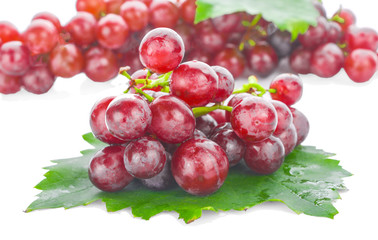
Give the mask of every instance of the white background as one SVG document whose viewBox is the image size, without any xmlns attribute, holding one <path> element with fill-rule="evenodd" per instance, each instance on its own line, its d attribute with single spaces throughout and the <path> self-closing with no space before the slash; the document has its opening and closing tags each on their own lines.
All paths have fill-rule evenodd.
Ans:
<svg viewBox="0 0 378 240">
<path fill-rule="evenodd" d="M 83 74 L 71 79 L 58 79 L 52 90 L 47 94 L 38 96 L 23 91 L 13 95 L 0 95 L 0 210 L 0 239 L 80 239 L 114 239 L 138 237 L 143 239 L 148 237 L 155 239 L 159 236 L 178 239 L 216 239 L 237 237 L 260 239 L 286 238 L 295 239 L 340 239 L 344 238 L 372 239 L 377 236 L 377 178 L 378 120 L 377 113 L 378 93 L 378 74 L 367 84 L 354 84 L 342 70 L 338 75 L 330 79 L 322 79 L 311 75 L 303 76 L 304 86 L 304 96 L 296 107 L 306 114 L 309 119 L 311 127 L 310 133 L 304 144 L 316 146 L 327 151 L 337 153 L 336 158 L 340 160 L 343 167 L 355 175 L 344 180 L 349 190 L 341 193 L 342 200 L 335 201 L 335 206 L 340 212 L 333 220 L 329 219 L 296 214 L 280 203 L 265 203 L 245 211 L 234 211 L 214 213 L 205 211 L 200 219 L 188 225 L 177 219 L 178 213 L 163 213 L 153 217 L 148 221 L 133 217 L 129 209 L 109 214 L 102 203 L 97 203 L 84 207 L 77 207 L 69 210 L 59 209 L 42 210 L 29 213 L 23 212 L 39 192 L 33 188 L 42 179 L 45 172 L 42 167 L 51 165 L 50 160 L 78 156 L 79 151 L 90 147 L 81 138 L 82 134 L 90 131 L 88 120 L 90 109 L 95 101 L 105 95 L 122 93 L 126 80 L 120 77 L 113 81 L 99 84 L 90 81 Z M 64 25 L 75 13 L 75 0 L 60 1 L 42 0 L 0 0 L 0 20 L 8 20 L 15 24 L 21 31 L 25 29 L 33 15 L 41 11 L 49 11 L 57 15 Z M 373 27 L 377 30 L 378 15 L 372 0 L 347 1 L 324 0 L 330 16 L 342 3 L 344 7 L 352 9 L 357 15 L 357 25 Z"/>
</svg>

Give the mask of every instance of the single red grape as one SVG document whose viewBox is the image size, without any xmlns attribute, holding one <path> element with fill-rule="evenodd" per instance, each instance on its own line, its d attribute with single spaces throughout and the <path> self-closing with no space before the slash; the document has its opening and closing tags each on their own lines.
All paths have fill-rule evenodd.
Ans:
<svg viewBox="0 0 378 240">
<path fill-rule="evenodd" d="M 129 27 L 122 17 L 118 15 L 114 14 L 109 14 L 100 19 L 97 24 L 96 30 L 96 34 L 98 42 L 104 47 L 110 49 L 117 49 L 121 47 L 125 42 L 129 34 Z"/>
<path fill-rule="evenodd" d="M 281 140 L 272 136 L 262 141 L 256 142 L 246 144 L 246 149 L 244 157 L 245 162 L 250 169 L 255 173 L 264 175 L 271 174 L 278 170 L 284 161 L 285 154 L 285 150 Z"/>
<path fill-rule="evenodd" d="M 90 125 L 92 132 L 96 138 L 103 142 L 110 144 L 121 144 L 126 142 L 116 137 L 110 133 L 106 125 L 105 120 L 105 114 L 106 110 L 110 103 L 115 97 L 116 96 L 110 96 L 101 99 L 96 102 L 93 106 L 90 112 Z"/>
<path fill-rule="evenodd" d="M 173 155 L 171 166 L 172 173 L 178 185 L 190 194 L 202 196 L 211 194 L 219 189 L 223 184 L 227 176 L 229 167 L 229 162 L 223 149 L 216 143 L 210 140 L 202 138 L 193 138 L 180 145 Z"/>
<path fill-rule="evenodd" d="M 212 66 L 212 69 L 215 71 L 218 76 L 218 87 L 215 95 L 212 101 L 212 102 L 219 103 L 225 101 L 232 93 L 234 89 L 235 83 L 233 75 L 225 68 L 220 66 Z"/>
<path fill-rule="evenodd" d="M 85 64 L 84 71 L 88 78 L 96 82 L 102 82 L 107 81 L 117 76 L 119 72 L 118 63 L 117 58 L 111 50 L 105 49 L 98 46 L 90 48 L 84 55 L 85 60 Z"/>
<path fill-rule="evenodd" d="M 49 91 L 53 85 L 56 79 L 56 78 L 47 66 L 37 66 L 29 69 L 29 71 L 22 76 L 21 79 L 23 85 L 25 89 L 29 92 L 36 94 L 41 94 L 45 93 Z"/>
<path fill-rule="evenodd" d="M 22 35 L 23 40 L 25 44 L 33 55 L 41 54 L 50 52 L 54 48 L 58 42 L 59 38 L 59 33 L 54 24 L 47 20 L 41 19 L 37 19 L 32 21 L 28 27 Z"/>
<path fill-rule="evenodd" d="M 311 72 L 323 78 L 327 78 L 331 77 L 335 75 L 340 71 L 344 64 L 344 53 L 337 44 L 333 43 L 326 43 L 321 45 L 313 51 L 311 58 Z"/>
<path fill-rule="evenodd" d="M 152 114 L 148 104 L 143 98 L 138 95 L 132 94 L 124 94 L 117 97 L 111 101 L 106 111 L 105 115 L 105 119 L 106 125 L 111 134 L 120 139 L 125 141 L 129 141 L 144 136 L 151 122 Z"/>
<path fill-rule="evenodd" d="M 191 109 L 187 104 L 178 98 L 171 95 L 167 95 L 156 98 L 150 105 L 150 107 L 152 114 L 152 119 L 150 129 L 158 138 L 165 142 L 174 144 L 183 142 L 193 136 L 193 134 L 195 127 L 195 118 Z"/>
<path fill-rule="evenodd" d="M 291 67 L 294 72 L 301 74 L 307 74 L 311 72 L 311 62 L 312 50 L 301 47 L 299 47 L 293 51 L 290 56 L 289 62 Z"/>
<path fill-rule="evenodd" d="M 70 41 L 80 47 L 86 47 L 96 41 L 96 33 L 95 31 L 97 22 L 95 17 L 89 13 L 85 12 L 78 12 L 76 16 L 71 19 L 65 27 L 65 30 L 69 33 L 70 37 Z"/>
<path fill-rule="evenodd" d="M 56 28 L 58 32 L 61 32 L 62 27 L 60 21 L 57 16 L 51 13 L 47 12 L 41 12 L 35 15 L 34 14 L 32 21 L 38 19 L 43 19 L 51 22 Z"/>
<path fill-rule="evenodd" d="M 140 59 L 143 65 L 151 70 L 156 73 L 161 74 L 169 72 L 175 69 L 181 62 L 184 56 L 185 49 L 183 41 L 179 35 L 174 31 L 170 29 L 166 28 L 158 28 L 151 31 L 145 35 L 140 44 L 139 51 Z"/>
<path fill-rule="evenodd" d="M 210 139 L 218 144 L 225 152 L 229 161 L 229 166 L 231 167 L 237 165 L 241 160 L 244 156 L 245 150 L 245 143 L 237 136 L 233 130 L 229 129 L 218 130 L 215 134 L 212 135 Z"/>
<path fill-rule="evenodd" d="M 340 9 L 339 11 L 335 13 L 333 17 L 336 15 L 337 15 L 344 20 L 343 21 L 342 23 L 337 21 L 336 23 L 339 24 L 343 32 L 345 32 L 348 30 L 349 26 L 354 25 L 356 22 L 356 18 L 354 14 L 351 10 L 347 9 Z"/>
<path fill-rule="evenodd" d="M 302 35 L 299 35 L 298 38 L 299 42 L 306 48 L 313 49 L 325 42 L 326 42 L 327 38 L 327 34 L 329 26 L 328 25 L 327 19 L 321 16 L 317 18 L 317 25 L 315 26 L 310 26 L 308 30 Z"/>
<path fill-rule="evenodd" d="M 50 54 L 49 62 L 49 66 L 53 74 L 60 77 L 66 78 L 70 78 L 78 74 L 83 71 L 84 65 L 84 57 L 80 49 L 74 44 L 68 43 L 69 44 L 59 45 L 54 48 Z"/>
<path fill-rule="evenodd" d="M 7 75 L 0 70 L 0 93 L 5 94 L 12 94 L 17 92 L 21 90 L 22 84 L 21 80 L 19 76 L 13 76 Z"/>
<path fill-rule="evenodd" d="M 150 17 L 150 23 L 156 28 L 164 27 L 169 28 L 174 28 L 178 21 L 180 14 L 179 16 L 179 11 L 178 6 L 174 3 L 168 0 L 153 0 L 149 8 Z"/>
<path fill-rule="evenodd" d="M 215 119 L 211 116 L 207 114 L 196 118 L 196 129 L 198 129 L 202 132 L 208 137 L 210 137 L 210 135 L 214 127 L 216 127 L 218 124 Z"/>
<path fill-rule="evenodd" d="M 347 31 L 345 35 L 345 42 L 349 51 L 353 51 L 355 49 L 360 49 L 358 48 L 373 50 L 371 51 L 376 51 L 378 46 L 378 35 L 377 33 L 374 29 L 370 28 L 359 28 L 355 26 L 350 26 Z"/>
<path fill-rule="evenodd" d="M 272 134 L 277 135 L 278 135 L 285 131 L 288 127 L 289 128 L 293 121 L 293 117 L 291 112 L 288 106 L 282 102 L 281 101 L 273 100 L 271 102 L 272 104 L 275 108 L 277 112 L 278 121 L 276 129 L 274 133 Z"/>
<path fill-rule="evenodd" d="M 291 123 L 288 128 L 287 127 L 284 131 L 277 135 L 276 133 L 274 136 L 280 139 L 284 147 L 285 151 L 285 156 L 289 154 L 293 151 L 297 144 L 297 134 L 296 129 L 293 123 Z"/>
<path fill-rule="evenodd" d="M 371 78 L 375 73 L 377 69 L 378 65 L 378 61 L 377 54 L 373 51 L 366 49 L 355 49 L 347 56 L 344 64 L 344 68 L 350 79 L 356 82 L 360 83 L 365 82 L 371 79 Z"/>
<path fill-rule="evenodd" d="M 216 73 L 210 66 L 205 63 L 197 61 L 190 61 L 181 64 L 174 70 L 171 76 L 171 82 L 170 86 L 171 90 L 171 94 L 181 99 L 186 102 L 189 106 L 194 107 L 204 106 L 212 101 L 216 93 L 217 88 L 218 84 L 218 77 Z"/>
<path fill-rule="evenodd" d="M 180 2 L 179 9 L 181 18 L 187 23 L 190 24 L 194 24 L 194 22 L 196 11 L 197 6 L 195 2 L 197 2 L 194 0 L 184 0 Z"/>
<path fill-rule="evenodd" d="M 294 104 L 299 101 L 302 96 L 303 92 L 303 84 L 301 79 L 298 75 L 283 73 L 285 74 L 281 74 L 274 78 L 270 85 L 270 89 L 274 89 L 277 91 L 274 93 L 270 93 L 272 99 L 280 101 L 284 103 L 289 106 Z"/>
<path fill-rule="evenodd" d="M 89 179 L 93 184 L 95 186 L 102 191 L 113 192 L 119 191 L 125 188 L 133 179 L 133 178 L 127 171 L 125 167 L 123 158 L 124 156 L 125 146 L 107 146 L 101 150 L 96 153 L 91 160 L 88 170 Z"/>
<path fill-rule="evenodd" d="M 278 57 L 274 49 L 268 44 L 264 42 L 261 42 L 254 46 L 248 54 L 247 59 L 249 65 L 251 70 L 256 74 L 261 76 L 264 77 L 268 75 L 273 72 L 276 67 L 278 63 Z"/>
<path fill-rule="evenodd" d="M 139 1 L 127 1 L 122 4 L 122 5 L 120 9 L 120 15 L 125 21 L 129 27 L 131 31 L 138 31 L 142 30 L 148 25 L 149 19 L 149 14 L 148 7 L 143 2 Z"/>
<path fill-rule="evenodd" d="M 238 104 L 234 107 L 231 113 L 231 121 L 232 127 L 237 135 L 243 140 L 247 142 L 252 142 L 261 141 L 271 136 L 275 130 L 277 125 L 277 113 L 274 107 L 271 103 L 264 99 L 260 97 L 255 97 L 251 96 L 246 98 L 245 98 Z"/>
<path fill-rule="evenodd" d="M 149 189 L 158 190 L 165 190 L 171 188 L 176 184 L 171 171 L 171 162 L 172 156 L 169 152 L 165 152 L 166 156 L 166 162 L 163 169 L 160 173 L 153 177 L 146 179 L 140 179 L 140 180 L 144 186 L 148 187 Z"/>
<path fill-rule="evenodd" d="M 0 70 L 4 73 L 8 75 L 18 76 L 22 75 L 27 72 L 30 66 L 30 53 L 28 49 L 22 42 L 18 41 L 11 41 L 3 44 L 0 48 Z"/>
<path fill-rule="evenodd" d="M 130 174 L 136 178 L 147 179 L 155 176 L 159 174 L 163 169 L 166 162 L 166 157 L 165 150 L 162 144 L 157 140 L 151 137 L 146 136 L 137 140 L 130 142 L 126 147 L 124 155 L 124 161 L 126 169 Z"/>
<path fill-rule="evenodd" d="M 296 146 L 300 145 L 306 138 L 309 132 L 309 128 L 310 128 L 308 119 L 307 118 L 303 113 L 298 110 L 294 108 L 290 108 L 291 111 L 293 116 L 293 123 L 295 127 L 297 134 L 297 141 Z"/>
<path fill-rule="evenodd" d="M 86 12 L 90 13 L 98 19 L 100 18 L 102 14 L 106 12 L 106 4 L 104 0 L 77 0 L 76 5 L 76 10 L 79 12 L 83 11 Z"/>
<path fill-rule="evenodd" d="M 18 41 L 22 38 L 21 37 L 17 29 L 12 23 L 5 21 L 0 21 L 0 46 L 5 43 L 11 41 Z"/>
<path fill-rule="evenodd" d="M 245 69 L 246 63 L 245 57 L 243 55 L 235 46 L 231 45 L 227 45 L 223 50 L 216 54 L 212 61 L 212 65 L 216 65 L 221 66 L 229 70 L 235 79 L 242 75 Z"/>
</svg>

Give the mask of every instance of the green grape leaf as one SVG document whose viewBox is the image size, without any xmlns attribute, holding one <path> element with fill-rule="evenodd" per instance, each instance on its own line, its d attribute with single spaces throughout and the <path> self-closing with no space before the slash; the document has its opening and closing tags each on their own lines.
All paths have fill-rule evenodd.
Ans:
<svg viewBox="0 0 378 240">
<path fill-rule="evenodd" d="M 263 18 L 274 23 L 281 31 L 290 31 L 294 40 L 300 33 L 305 33 L 310 25 L 316 26 L 316 18 L 320 15 L 313 5 L 311 0 L 240 0 L 236 1 L 202 0 L 196 0 L 197 10 L 195 19 L 195 23 L 211 18 L 217 17 L 223 15 L 238 12 L 247 12 L 253 15 L 257 14 L 261 14 Z"/>
<path fill-rule="evenodd" d="M 188 223 L 201 217 L 203 210 L 219 211 L 236 210 L 244 210 L 267 201 L 278 201 L 285 204 L 296 213 L 302 213 L 314 216 L 333 218 L 338 212 L 332 204 L 333 201 L 340 198 L 338 190 L 345 189 L 343 178 L 352 175 L 339 165 L 339 161 L 330 158 L 333 154 L 327 153 L 314 147 L 304 146 L 299 146 L 288 156 L 280 169 L 272 175 L 262 176 L 253 175 L 246 167 L 242 165 L 232 168 L 224 184 L 218 191 L 211 195 L 203 197 L 193 196 L 187 193 L 178 187 L 169 190 L 159 191 L 153 191 L 146 188 L 136 180 L 135 180 L 121 192 L 113 193 L 102 192 L 94 187 L 88 178 L 87 168 L 92 157 L 95 153 L 106 145 L 95 139 L 90 132 L 82 137 L 95 148 L 82 151 L 80 157 L 58 160 L 54 160 L 55 165 L 45 168 L 49 171 L 45 174 L 45 178 L 35 187 L 42 191 L 38 194 L 38 198 L 28 206 L 26 212 L 40 209 L 64 207 L 69 208 L 82 205 L 86 205 L 101 199 L 106 205 L 107 210 L 111 212 L 131 207 L 134 216 L 147 220 L 153 216 L 164 211 L 174 211 L 178 213 L 180 218 Z"/>
</svg>

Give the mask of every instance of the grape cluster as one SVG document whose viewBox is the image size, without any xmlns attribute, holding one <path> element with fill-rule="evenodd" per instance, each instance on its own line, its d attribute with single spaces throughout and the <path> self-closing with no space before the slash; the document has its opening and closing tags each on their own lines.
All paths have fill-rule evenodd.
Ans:
<svg viewBox="0 0 378 240">
<path fill-rule="evenodd" d="M 94 104 L 90 116 L 90 126 L 95 137 L 109 145 L 95 154 L 90 163 L 88 172 L 91 182 L 99 189 L 112 192 L 122 190 L 135 178 L 140 180 L 143 185 L 153 189 L 166 189 L 177 185 L 190 194 L 202 196 L 212 194 L 220 188 L 226 179 L 230 167 L 237 165 L 244 159 L 244 163 L 255 174 L 271 174 L 280 168 L 286 156 L 297 146 L 303 142 L 309 131 L 309 123 L 304 114 L 292 107 L 302 96 L 303 87 L 301 79 L 296 75 L 287 73 L 279 75 L 272 81 L 268 90 L 264 89 L 257 81 L 257 77 L 251 76 L 241 89 L 234 90 L 234 78 L 226 68 L 219 66 L 211 66 L 198 60 L 184 61 L 185 44 L 182 38 L 170 28 L 156 28 L 147 33 L 142 40 L 139 49 L 140 58 L 145 68 L 137 71 L 130 76 L 127 72 L 128 68 L 121 69 L 121 74 L 129 78 L 129 85 L 124 94 L 102 98 Z"/>
<path fill-rule="evenodd" d="M 235 78 L 252 74 L 264 77 L 273 72 L 281 59 L 290 58 L 290 65 L 293 72 L 302 74 L 313 73 L 322 77 L 332 77 L 343 67 L 353 81 L 362 82 L 369 80 L 376 70 L 377 64 L 376 52 L 378 41 L 377 33 L 373 29 L 356 27 L 354 14 L 346 9 L 341 9 L 328 21 L 323 7 L 317 0 L 313 3 L 320 13 L 317 26 L 312 27 L 296 41 L 292 42 L 290 33 L 276 28 L 274 24 L 263 19 L 261 15 L 252 15 L 242 12 L 222 16 L 194 24 L 194 19 L 196 8 L 195 0 L 76 0 L 77 15 L 63 26 L 55 15 L 45 12 L 35 15 L 27 29 L 20 34 L 15 26 L 5 21 L 0 22 L 0 93 L 6 94 L 17 93 L 23 86 L 27 91 L 37 94 L 45 93 L 51 88 L 57 77 L 69 78 L 83 72 L 87 77 L 96 82 L 104 82 L 116 77 L 120 66 L 130 66 L 133 71 L 143 68 L 138 53 L 138 46 L 144 35 L 154 28 L 165 27 L 175 30 L 182 37 L 186 50 L 185 61 L 196 60 L 228 69 Z"/>
</svg>

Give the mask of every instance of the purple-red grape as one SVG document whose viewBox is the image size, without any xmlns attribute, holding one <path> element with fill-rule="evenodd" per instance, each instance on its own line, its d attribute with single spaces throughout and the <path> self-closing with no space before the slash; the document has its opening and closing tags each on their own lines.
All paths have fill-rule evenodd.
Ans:
<svg viewBox="0 0 378 240">
<path fill-rule="evenodd" d="M 227 176 L 229 167 L 229 162 L 223 149 L 216 143 L 210 140 L 202 138 L 193 138 L 180 145 L 173 155 L 171 166 L 172 173 L 178 185 L 190 194 L 202 196 L 211 194 L 218 190 L 223 184 Z"/>
<path fill-rule="evenodd" d="M 125 188 L 133 179 L 133 178 L 127 171 L 124 164 L 124 156 L 125 146 L 107 146 L 101 150 L 96 153 L 91 160 L 88 170 L 89 179 L 93 184 L 95 186 L 102 191 L 113 192 L 119 191 Z"/>
<path fill-rule="evenodd" d="M 143 179 L 147 179 L 155 176 L 159 174 L 163 169 L 166 162 L 166 155 L 165 150 L 162 144 L 157 140 L 149 136 L 145 136 L 135 141 L 131 141 L 126 147 L 124 155 L 124 161 L 126 169 L 133 177 Z"/>
</svg>

